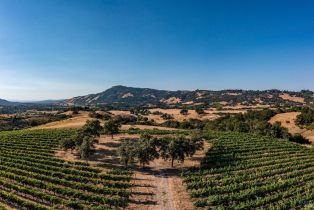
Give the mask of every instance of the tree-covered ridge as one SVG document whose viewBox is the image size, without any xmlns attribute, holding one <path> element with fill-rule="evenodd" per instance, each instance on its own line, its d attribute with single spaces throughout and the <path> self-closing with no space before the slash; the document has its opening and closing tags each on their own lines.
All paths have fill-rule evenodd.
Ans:
<svg viewBox="0 0 314 210">
<path fill-rule="evenodd" d="M 64 101 L 64 104 L 84 105 L 91 105 L 104 104 L 126 108 L 137 106 L 146 106 L 169 107 L 178 105 L 182 105 L 186 103 L 202 103 L 206 105 L 212 105 L 218 102 L 224 102 L 230 105 L 242 104 L 247 105 L 265 104 L 268 105 L 294 105 L 309 104 L 314 102 L 314 92 L 306 90 L 298 92 L 289 91 L 271 90 L 260 91 L 250 90 L 224 90 L 216 91 L 206 90 L 184 91 L 172 91 L 160 90 L 145 88 L 139 88 L 120 86 L 115 86 L 105 91 L 97 94 L 92 94 L 84 96 L 75 97 Z M 298 98 L 303 99 L 300 101 L 294 100 L 294 98 Z M 293 98 L 289 99 L 282 96 L 288 96 Z"/>
</svg>

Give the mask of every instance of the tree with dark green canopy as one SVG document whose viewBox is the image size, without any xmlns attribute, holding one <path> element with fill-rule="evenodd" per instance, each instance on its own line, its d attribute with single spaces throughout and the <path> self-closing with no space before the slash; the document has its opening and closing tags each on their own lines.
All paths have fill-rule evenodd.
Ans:
<svg viewBox="0 0 314 210">
<path fill-rule="evenodd" d="M 156 149 L 156 147 L 155 140 L 150 136 L 145 134 L 141 136 L 137 143 L 136 147 L 136 155 L 137 159 L 139 162 L 143 167 L 151 161 L 157 158 L 159 158 L 159 154 Z"/>
<path fill-rule="evenodd" d="M 85 125 L 81 129 L 84 134 L 89 135 L 95 137 L 99 137 L 100 135 L 101 130 L 103 129 L 101 125 L 100 126 L 100 121 L 98 120 L 88 120 Z"/>
<path fill-rule="evenodd" d="M 65 150 L 69 150 L 68 149 L 74 150 L 76 146 L 74 138 L 73 137 L 71 138 L 66 138 L 61 140 L 60 143 L 60 147 Z"/>
<path fill-rule="evenodd" d="M 134 142 L 135 140 L 130 139 L 126 139 L 124 140 L 123 140 L 121 145 L 119 147 L 117 151 L 118 155 L 120 158 L 121 163 L 123 163 L 125 167 L 128 167 L 130 163 L 134 162 L 135 157 L 136 153 L 136 147 Z"/>
<path fill-rule="evenodd" d="M 182 110 L 181 108 L 180 114 L 185 115 L 189 114 L 188 113 L 188 109 L 184 108 Z"/>
<path fill-rule="evenodd" d="M 177 160 L 183 163 L 187 156 L 188 157 L 192 157 L 199 148 L 200 150 L 203 146 L 202 140 L 201 138 L 196 136 L 191 139 L 187 138 L 182 135 L 178 135 L 180 136 L 176 136 L 173 140 L 168 137 L 169 138 L 162 141 L 164 145 L 161 152 L 161 157 L 165 160 L 171 160 L 171 164 L 173 168 L 174 164 L 174 161 Z"/>
<path fill-rule="evenodd" d="M 113 120 L 111 120 L 107 121 L 104 125 L 104 133 L 108 135 L 111 135 L 113 139 L 114 134 L 118 134 L 120 129 L 121 125 Z"/>
<path fill-rule="evenodd" d="M 100 135 L 100 132 L 102 128 L 99 121 L 97 120 L 93 120 L 91 121 L 87 121 L 87 122 L 82 128 L 77 131 L 75 135 L 67 139 L 61 141 L 60 144 L 61 148 L 66 149 L 64 150 L 70 149 L 72 150 L 76 148 L 78 151 L 80 158 L 84 159 L 88 159 L 92 153 L 93 151 L 92 147 L 94 147 L 94 144 L 98 142 L 97 141 L 96 137 Z"/>
<path fill-rule="evenodd" d="M 198 115 L 206 114 L 205 113 L 205 112 L 203 108 L 197 107 L 195 110 Z"/>
<path fill-rule="evenodd" d="M 85 136 L 83 139 L 82 143 L 79 147 L 79 152 L 80 158 L 86 160 L 90 157 L 93 152 L 92 148 L 95 142 L 95 138 L 91 136 Z"/>
</svg>

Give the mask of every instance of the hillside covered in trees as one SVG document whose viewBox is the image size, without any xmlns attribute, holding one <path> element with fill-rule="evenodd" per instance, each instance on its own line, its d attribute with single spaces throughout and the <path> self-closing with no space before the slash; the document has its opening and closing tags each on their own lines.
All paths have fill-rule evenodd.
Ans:
<svg viewBox="0 0 314 210">
<path fill-rule="evenodd" d="M 214 105 L 217 103 L 234 106 L 237 105 L 262 105 L 285 106 L 310 104 L 314 104 L 314 92 L 307 90 L 303 90 L 298 92 L 275 90 L 265 90 L 261 91 L 251 90 L 222 90 L 218 91 L 206 90 L 184 91 L 179 90 L 177 91 L 172 91 L 160 90 L 145 88 L 139 88 L 120 86 L 115 86 L 103 92 L 82 96 L 75 97 L 61 102 L 64 105 L 78 105 L 82 106 L 95 105 L 108 105 L 125 108 L 135 106 L 166 107 L 170 107 L 186 105 L 197 105 L 201 104 L 206 105 Z"/>
</svg>

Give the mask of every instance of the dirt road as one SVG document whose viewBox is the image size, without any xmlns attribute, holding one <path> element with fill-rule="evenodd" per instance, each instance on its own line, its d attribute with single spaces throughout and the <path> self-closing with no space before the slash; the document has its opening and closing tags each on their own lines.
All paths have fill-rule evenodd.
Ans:
<svg viewBox="0 0 314 210">
<path fill-rule="evenodd" d="M 171 162 L 160 159 L 154 161 L 144 169 L 137 167 L 134 168 L 134 176 L 132 182 L 133 187 L 131 189 L 132 194 L 130 197 L 130 203 L 127 209 L 138 210 L 192 210 L 196 209 L 193 204 L 185 187 L 180 176 L 181 171 L 189 167 L 198 166 L 202 158 L 209 147 L 209 143 L 205 143 L 205 147 L 203 151 L 198 151 L 193 158 L 189 158 L 183 163 L 176 163 L 174 168 L 171 167 Z M 92 160 L 89 161 L 90 164 L 99 167 L 101 166 L 105 168 L 119 167 L 119 162 L 116 151 L 117 148 L 120 143 L 120 139 L 127 138 L 138 138 L 140 135 L 118 134 L 113 139 L 109 136 L 101 136 L 98 143 L 95 147 L 97 151 L 93 156 Z M 56 156 L 68 161 L 76 161 L 76 155 L 70 151 L 65 152 L 63 151 L 56 151 Z"/>
<path fill-rule="evenodd" d="M 170 161 L 164 161 L 160 159 L 156 160 L 150 164 L 147 168 L 143 169 L 139 168 L 135 173 L 134 180 L 133 182 L 134 186 L 132 190 L 133 194 L 131 198 L 131 203 L 128 209 L 147 210 L 192 210 L 196 209 L 186 189 L 180 176 L 181 171 L 189 167 L 198 166 L 204 154 L 208 149 L 210 145 L 206 143 L 204 151 L 198 151 L 194 157 L 186 160 L 185 163 L 176 163 L 174 168 L 171 167 Z"/>
</svg>

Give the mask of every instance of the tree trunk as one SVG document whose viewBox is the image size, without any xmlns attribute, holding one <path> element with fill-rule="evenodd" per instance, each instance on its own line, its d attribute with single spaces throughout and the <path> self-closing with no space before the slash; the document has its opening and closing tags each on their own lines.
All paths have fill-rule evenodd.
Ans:
<svg viewBox="0 0 314 210">
<path fill-rule="evenodd" d="M 171 166 L 174 167 L 174 158 L 172 158 Z"/>
<path fill-rule="evenodd" d="M 111 135 L 112 139 L 114 138 L 113 134 Z"/>
</svg>

